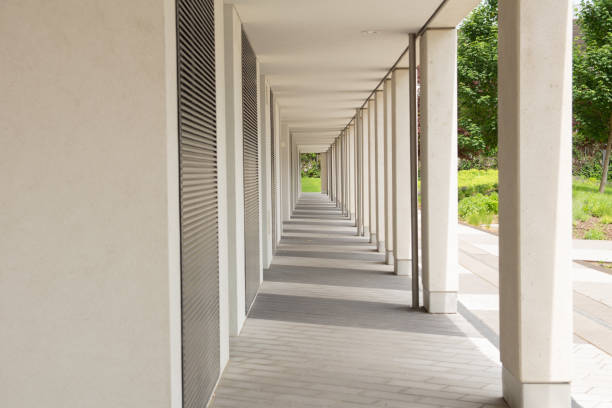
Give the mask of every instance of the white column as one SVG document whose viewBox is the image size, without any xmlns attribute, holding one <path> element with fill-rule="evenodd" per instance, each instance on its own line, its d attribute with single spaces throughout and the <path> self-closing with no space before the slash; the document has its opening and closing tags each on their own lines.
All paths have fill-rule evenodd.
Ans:
<svg viewBox="0 0 612 408">
<path fill-rule="evenodd" d="M 361 162 L 362 138 L 362 132 L 361 113 L 360 109 L 357 109 L 354 119 L 355 123 L 355 189 L 356 211 L 356 215 L 357 235 L 362 237 L 363 231 L 363 212 L 361 196 L 362 192 L 362 166 Z"/>
<path fill-rule="evenodd" d="M 375 158 L 376 148 L 375 144 L 376 140 L 376 100 L 373 98 L 368 101 L 368 134 L 369 150 L 368 154 L 369 168 L 369 211 L 370 233 L 370 243 L 376 244 L 377 240 L 376 204 L 376 167 Z"/>
<path fill-rule="evenodd" d="M 336 164 L 337 166 L 336 153 L 336 145 L 335 140 L 331 147 L 331 161 L 332 189 L 332 201 L 333 199 L 337 205 L 337 196 L 336 192 L 337 188 L 337 182 L 336 174 L 337 176 L 337 171 Z"/>
<path fill-rule="evenodd" d="M 392 102 L 391 79 L 389 78 L 384 81 L 383 88 L 383 113 L 384 117 L 383 122 L 384 132 L 383 130 L 384 146 L 384 212 L 385 234 L 385 240 L 386 256 L 385 263 L 389 265 L 394 265 L 393 248 L 393 196 L 392 181 L 393 169 L 392 154 L 393 150 L 392 137 Z"/>
<path fill-rule="evenodd" d="M 458 279 L 457 214 L 457 107 L 456 84 L 456 29 L 434 29 L 426 31 L 421 40 L 421 143 L 421 155 L 422 169 L 421 173 L 422 241 L 422 255 L 424 300 L 425 308 L 431 313 L 456 313 Z"/>
<path fill-rule="evenodd" d="M 293 138 L 290 132 L 289 141 L 289 186 L 290 216 L 294 215 L 293 214 L 294 208 L 294 192 L 295 188 L 294 181 L 294 155 Z"/>
<path fill-rule="evenodd" d="M 229 360 L 229 331 L 228 252 L 227 225 L 228 221 L 227 167 L 226 145 L 227 141 L 226 124 L 226 108 L 225 93 L 217 90 L 216 106 L 217 136 L 218 221 L 219 283 L 219 318 L 220 340 L 220 361 L 221 373 Z M 215 55 L 215 79 L 216 89 L 221 91 L 225 86 L 225 45 L 223 41 L 225 12 L 222 0 L 215 0 Z M 174 304 L 171 316 L 170 328 L 175 328 L 171 334 L 171 339 L 176 345 L 180 344 L 181 338 L 180 319 L 180 303 L 178 299 L 180 295 L 180 275 L 175 281 L 177 285 L 176 292 L 177 299 Z M 181 371 L 179 367 L 175 372 L 176 380 L 172 382 L 180 386 Z M 180 363 L 181 351 L 172 347 L 176 359 Z M 180 398 L 173 398 L 172 407 L 181 405 Z M 169 172 L 168 176 L 170 180 L 174 178 L 178 179 L 178 174 Z M 169 206 L 169 211 L 174 212 L 176 203 Z M 166 124 L 170 127 L 176 127 L 175 123 L 170 121 Z M 174 202 L 174 197 L 169 195 L 169 202 Z M 175 323 L 173 318 L 176 314 L 179 320 Z M 173 246 L 172 240 L 169 240 L 169 247 Z M 174 94 L 170 93 L 169 97 L 175 98 Z M 173 133 L 169 132 L 168 136 L 172 138 Z M 180 259 L 176 259 L 177 264 L 180 264 Z M 174 296 L 169 296 L 172 303 Z"/>
<path fill-rule="evenodd" d="M 327 162 L 326 153 L 320 153 L 319 156 L 320 167 L 321 187 L 321 193 L 323 194 L 327 194 Z"/>
<path fill-rule="evenodd" d="M 512 408 L 571 407 L 570 390 L 572 351 L 571 211 L 572 105 L 572 6 L 570 1 L 515 1 L 501 0 L 499 6 L 499 144 L 500 292 L 500 348 L 503 367 L 503 396 Z"/>
<path fill-rule="evenodd" d="M 280 114 L 278 104 L 275 97 L 272 109 L 274 109 L 274 124 L 273 122 L 274 130 L 273 134 L 274 136 L 274 179 L 275 187 L 273 204 L 274 208 L 274 217 L 276 225 L 276 235 L 274 238 L 274 248 L 276 248 L 281 236 L 282 228 L 282 217 L 281 194 L 281 158 L 280 135 L 281 131 L 280 120 Z"/>
<path fill-rule="evenodd" d="M 343 211 L 344 205 L 343 188 L 343 184 L 342 182 L 343 178 L 342 155 L 343 146 L 342 145 L 342 135 L 337 137 L 337 166 L 338 172 L 337 176 L 338 190 L 338 202 L 340 210 Z"/>
<path fill-rule="evenodd" d="M 342 136 L 343 156 L 342 166 L 343 170 L 343 193 L 344 211 L 344 215 L 349 215 L 348 189 L 348 166 L 347 153 L 348 137 L 347 130 L 345 129 Z"/>
<path fill-rule="evenodd" d="M 287 123 L 281 123 L 280 141 L 279 145 L 280 151 L 279 169 L 280 185 L 280 201 L 282 212 L 281 210 L 282 221 L 289 221 L 291 214 L 291 179 L 290 181 L 291 169 L 290 158 L 291 154 L 289 138 L 289 129 Z M 281 222 L 281 234 L 282 232 L 283 222 Z"/>
<path fill-rule="evenodd" d="M 362 206 L 362 220 L 363 226 L 362 235 L 366 237 L 370 238 L 370 212 L 369 189 L 369 114 L 368 108 L 363 108 L 361 111 L 361 129 L 362 133 L 361 142 L 361 154 L 362 176 L 361 182 L 362 190 L 361 194 Z"/>
<path fill-rule="evenodd" d="M 232 5 L 225 5 L 225 73 L 226 120 L 227 192 L 228 217 L 227 221 L 229 311 L 229 334 L 235 336 L 239 334 L 246 318 L 245 311 L 245 277 L 244 214 L 243 157 L 242 79 L 242 63 L 241 22 L 235 9 Z"/>
<path fill-rule="evenodd" d="M 258 88 L 259 96 L 259 101 L 258 108 L 260 111 L 260 163 L 260 175 L 259 180 L 260 184 L 261 210 L 261 250 L 262 274 L 264 269 L 269 268 L 272 258 L 272 236 L 271 183 L 271 114 L 270 88 L 264 75 L 261 75 Z"/>
<path fill-rule="evenodd" d="M 300 153 L 298 148 L 295 144 L 294 147 L 294 183 L 295 187 L 294 196 L 294 204 L 293 209 L 297 205 L 297 201 L 299 196 L 301 192 L 301 174 Z"/>
<path fill-rule="evenodd" d="M 392 72 L 391 89 L 392 160 L 392 194 L 393 250 L 396 275 L 408 275 L 411 271 L 411 261 L 412 257 L 411 246 L 412 241 L 411 232 L 412 225 L 411 212 L 410 167 L 410 127 L 409 70 L 405 68 L 397 68 Z"/>
<path fill-rule="evenodd" d="M 348 144 L 347 146 L 348 150 L 347 154 L 348 158 L 348 164 L 347 162 L 348 170 L 348 194 L 349 212 L 349 216 L 351 220 L 355 220 L 356 207 L 355 200 L 355 128 L 353 123 L 351 123 L 348 128 Z"/>
<path fill-rule="evenodd" d="M 378 252 L 385 252 L 385 238 L 386 234 L 384 213 L 385 215 L 385 182 L 384 176 L 385 170 L 384 153 L 384 98 L 383 89 L 375 91 L 375 105 L 376 109 L 375 120 L 375 161 L 376 209 L 376 214 L 377 248 Z"/>
</svg>

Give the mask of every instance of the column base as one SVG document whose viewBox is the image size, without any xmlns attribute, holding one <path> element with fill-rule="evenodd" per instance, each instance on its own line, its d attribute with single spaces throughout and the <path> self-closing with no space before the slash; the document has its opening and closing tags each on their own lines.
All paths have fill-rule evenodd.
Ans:
<svg viewBox="0 0 612 408">
<path fill-rule="evenodd" d="M 372 243 L 376 243 L 376 233 L 371 233 L 370 236 L 369 242 Z"/>
<path fill-rule="evenodd" d="M 457 312 L 457 292 L 440 292 L 425 290 L 423 292 L 425 310 L 426 309 L 429 313 L 436 314 L 452 314 Z"/>
<path fill-rule="evenodd" d="M 380 253 L 385 253 L 385 241 L 378 241 L 377 246 L 377 251 Z"/>
<path fill-rule="evenodd" d="M 406 276 L 411 274 L 411 264 L 412 264 L 411 260 L 407 259 L 408 260 L 401 260 L 395 259 L 394 264 L 395 274 L 398 275 L 402 276 Z"/>
<path fill-rule="evenodd" d="M 368 226 L 364 226 L 362 231 L 361 236 L 368 237 L 370 233 L 369 232 L 369 228 Z"/>
<path fill-rule="evenodd" d="M 363 226 L 357 225 L 356 224 L 357 230 L 357 236 L 361 236 L 362 234 Z"/>
<path fill-rule="evenodd" d="M 393 251 L 386 251 L 386 255 L 385 264 L 390 265 L 394 265 L 394 258 Z"/>
<path fill-rule="evenodd" d="M 352 212 L 348 215 L 350 215 L 350 220 L 353 221 L 355 220 L 355 214 L 356 213 Z"/>
<path fill-rule="evenodd" d="M 502 371 L 503 397 L 511 408 L 529 408 L 552 407 L 567 408 L 571 407 L 571 388 L 570 383 L 523 383 L 518 380 L 503 366 Z"/>
</svg>

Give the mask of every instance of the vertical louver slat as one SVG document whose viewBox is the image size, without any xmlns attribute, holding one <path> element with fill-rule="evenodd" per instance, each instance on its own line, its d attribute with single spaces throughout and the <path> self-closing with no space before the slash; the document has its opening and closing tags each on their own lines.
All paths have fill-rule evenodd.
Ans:
<svg viewBox="0 0 612 408">
<path fill-rule="evenodd" d="M 259 173 L 259 162 L 258 158 L 259 146 L 257 107 L 258 100 L 257 95 L 257 83 L 256 60 L 255 54 L 244 31 L 242 31 L 242 102 L 243 124 L 243 165 L 244 187 L 245 259 L 245 301 L 247 313 L 259 289 L 260 272 L 259 213 L 259 183 L 258 179 Z"/>
<path fill-rule="evenodd" d="M 176 0 L 178 95 L 180 215 L 181 250 L 182 373 L 183 389 L 183 406 L 187 408 L 204 408 L 208 403 L 219 375 L 219 301 L 217 159 L 214 16 L 214 0 Z"/>
</svg>

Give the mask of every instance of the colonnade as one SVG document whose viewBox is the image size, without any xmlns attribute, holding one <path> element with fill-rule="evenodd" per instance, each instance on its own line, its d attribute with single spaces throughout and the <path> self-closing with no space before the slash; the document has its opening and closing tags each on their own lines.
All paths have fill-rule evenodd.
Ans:
<svg viewBox="0 0 612 408">
<path fill-rule="evenodd" d="M 500 348 L 503 371 L 504 397 L 512 407 L 567 406 L 570 399 L 570 355 L 572 338 L 571 259 L 571 7 L 551 7 L 539 2 L 512 2 L 499 2 L 499 103 L 500 277 Z M 362 105 L 324 154 L 329 197 L 355 222 L 357 234 L 368 238 L 398 275 L 410 275 L 413 283 L 413 306 L 431 313 L 457 313 L 458 298 L 457 97 L 457 33 L 455 28 L 438 28 L 411 35 L 407 55 L 400 59 Z M 539 19 L 517 19 L 517 15 L 537 15 Z"/>
</svg>

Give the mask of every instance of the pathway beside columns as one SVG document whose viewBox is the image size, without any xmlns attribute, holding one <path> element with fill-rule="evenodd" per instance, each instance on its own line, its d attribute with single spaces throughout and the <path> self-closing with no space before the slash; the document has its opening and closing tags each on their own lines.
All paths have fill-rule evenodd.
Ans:
<svg viewBox="0 0 612 408">
<path fill-rule="evenodd" d="M 303 193 L 290 220 L 285 223 L 283 237 L 271 266 L 264 274 L 264 282 L 240 336 L 232 339 L 230 360 L 216 393 L 212 407 L 401 407 L 422 408 L 445 407 L 478 408 L 506 406 L 501 397 L 499 352 L 460 315 L 435 315 L 411 311 L 410 277 L 393 275 L 392 267 L 384 264 L 385 253 L 378 253 L 369 238 L 357 237 L 355 227 L 324 194 Z"/>
</svg>

